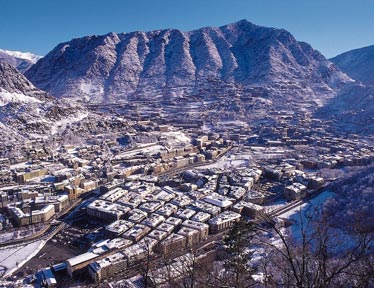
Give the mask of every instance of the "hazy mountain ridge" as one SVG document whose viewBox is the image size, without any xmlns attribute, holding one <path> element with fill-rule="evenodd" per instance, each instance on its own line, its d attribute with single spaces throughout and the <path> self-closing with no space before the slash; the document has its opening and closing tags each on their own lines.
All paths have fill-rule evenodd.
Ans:
<svg viewBox="0 0 374 288">
<path fill-rule="evenodd" d="M 26 71 L 34 64 L 40 59 L 43 57 L 38 55 L 37 55 L 27 52 L 23 52 L 6 50 L 0 49 L 0 60 L 1 62 L 5 62 L 12 65 L 12 66 L 16 68 L 22 73 Z"/>
<path fill-rule="evenodd" d="M 331 59 L 330 60 L 344 72 L 354 79 L 355 79 L 367 85 L 374 85 L 374 45 L 369 46 L 345 52 Z"/>
<path fill-rule="evenodd" d="M 335 95 L 334 89 L 352 80 L 306 43 L 296 41 L 290 33 L 282 29 L 268 28 L 255 25 L 245 20 L 238 22 L 220 27 L 208 27 L 188 32 L 171 29 L 148 32 L 137 32 L 117 34 L 111 33 L 101 36 L 88 36 L 60 44 L 26 72 L 26 76 L 38 87 L 58 97 L 71 97 L 93 102 L 114 102 L 122 99 L 164 96 L 183 97 L 195 92 L 203 86 L 209 87 L 209 81 L 213 80 L 220 85 L 231 83 L 248 87 L 259 86 L 268 87 L 271 94 L 285 93 L 302 95 L 306 94 L 310 97 L 326 97 Z"/>
<path fill-rule="evenodd" d="M 333 126 L 340 130 L 353 133 L 357 133 L 365 135 L 372 134 L 374 133 L 374 120 L 373 116 L 374 112 L 374 87 L 361 84 L 355 84 L 351 85 L 348 85 L 335 97 L 329 100 L 326 104 L 317 111 L 316 116 L 324 119 L 333 120 L 334 122 Z"/>
</svg>

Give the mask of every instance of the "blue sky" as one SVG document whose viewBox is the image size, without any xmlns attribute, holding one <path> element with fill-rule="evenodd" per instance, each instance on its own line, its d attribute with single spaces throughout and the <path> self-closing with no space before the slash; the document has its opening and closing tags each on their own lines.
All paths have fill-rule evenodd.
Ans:
<svg viewBox="0 0 374 288">
<path fill-rule="evenodd" d="M 326 56 L 331 57 L 348 50 L 374 44 L 374 1 L 368 0 L 212 0 L 85 0 L 0 0 L 0 48 L 11 50 L 29 51 L 37 54 L 44 55 L 59 43 L 78 37 L 96 34 L 104 34 L 110 32 L 129 32 L 137 30 L 146 31 L 167 28 L 176 28 L 186 31 L 206 26 L 219 26 L 244 19 L 263 26 L 283 28 L 289 31 L 299 40 L 308 42 Z"/>
</svg>

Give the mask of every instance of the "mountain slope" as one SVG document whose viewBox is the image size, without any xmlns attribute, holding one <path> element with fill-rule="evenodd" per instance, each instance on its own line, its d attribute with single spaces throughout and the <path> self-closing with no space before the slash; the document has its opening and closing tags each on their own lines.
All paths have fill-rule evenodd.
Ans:
<svg viewBox="0 0 374 288">
<path fill-rule="evenodd" d="M 0 142 L 5 142 L 14 140 L 18 140 L 32 136 L 43 135 L 47 135 L 56 132 L 55 124 L 62 120 L 67 121 L 81 120 L 87 113 L 79 107 L 70 105 L 56 99 L 45 92 L 37 88 L 27 80 L 25 76 L 8 63 L 0 62 Z"/>
<path fill-rule="evenodd" d="M 351 80 L 308 44 L 296 41 L 290 33 L 282 29 L 268 28 L 255 25 L 245 20 L 220 27 L 208 27 L 189 32 L 183 32 L 172 29 L 148 32 L 138 32 L 117 34 L 113 33 L 101 36 L 88 36 L 60 44 L 28 70 L 25 74 L 36 86 L 58 97 L 70 97 L 92 102 L 114 102 L 129 98 L 152 99 L 159 97 L 187 97 L 192 94 L 210 94 L 209 89 L 224 87 L 229 83 L 239 87 L 262 87 L 275 99 L 279 96 L 321 98 L 335 96 L 335 89 Z"/>
<path fill-rule="evenodd" d="M 21 74 L 18 70 L 11 65 L 4 62 L 0 62 L 0 88 L 3 94 L 8 96 L 12 94 L 14 95 L 14 101 L 17 101 L 17 99 L 21 102 L 25 102 L 29 101 L 34 102 L 40 102 L 40 100 L 44 100 L 46 98 L 52 98 L 45 92 L 40 90 L 34 86 L 31 82 L 27 80 L 25 76 Z M 19 95 L 24 95 L 26 100 L 22 100 Z M 3 96 L 5 102 L 7 96 Z M 3 102 L 3 105 L 7 103 Z M 9 101 L 12 102 L 12 100 Z"/>
<path fill-rule="evenodd" d="M 332 119 L 332 127 L 341 131 L 366 135 L 374 133 L 374 120 L 373 116 L 374 112 L 374 87 L 361 84 L 355 84 L 351 85 L 347 85 L 344 89 L 343 88 L 337 96 L 329 100 L 324 106 L 319 108 L 314 116 L 331 121 Z"/>
<path fill-rule="evenodd" d="M 369 85 L 374 85 L 374 45 L 366 47 L 357 49 L 346 52 L 335 57 L 330 60 L 337 65 L 339 68 L 354 79 L 358 80 L 364 84 Z"/>
<path fill-rule="evenodd" d="M 22 73 L 23 73 L 27 70 L 40 59 L 43 57 L 41 56 L 35 55 L 31 53 L 25 52 L 12 51 L 0 49 L 0 60 L 1 62 L 5 62 L 12 65 L 12 66 L 16 68 Z"/>
</svg>

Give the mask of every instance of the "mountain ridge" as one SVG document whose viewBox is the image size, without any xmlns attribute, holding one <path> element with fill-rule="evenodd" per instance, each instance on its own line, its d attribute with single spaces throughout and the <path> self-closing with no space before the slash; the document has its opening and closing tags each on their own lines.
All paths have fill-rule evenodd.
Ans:
<svg viewBox="0 0 374 288">
<path fill-rule="evenodd" d="M 299 42 L 287 31 L 283 29 L 263 27 L 251 23 L 246 20 L 239 21 L 219 27 L 206 27 L 187 32 L 174 29 L 157 30 L 149 32 L 111 33 L 99 36 L 87 36 L 59 44 L 49 53 L 29 69 L 25 74 L 36 86 L 58 97 L 69 97 L 95 103 L 106 102 L 114 102 L 133 98 L 138 99 L 164 97 L 187 97 L 205 90 L 212 85 L 224 85 L 231 83 L 248 87 L 260 85 L 269 90 L 271 94 L 290 88 L 290 94 L 308 94 L 325 97 L 334 96 L 336 88 L 351 80 L 322 55 L 305 42 Z"/>
</svg>

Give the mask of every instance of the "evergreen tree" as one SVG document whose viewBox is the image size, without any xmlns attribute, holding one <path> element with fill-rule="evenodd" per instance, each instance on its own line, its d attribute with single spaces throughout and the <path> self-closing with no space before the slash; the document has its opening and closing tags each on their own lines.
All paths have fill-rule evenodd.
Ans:
<svg viewBox="0 0 374 288">
<path fill-rule="evenodd" d="M 228 287 L 235 287 L 239 288 L 250 287 L 254 285 L 252 275 L 256 272 L 249 264 L 253 253 L 249 247 L 254 236 L 255 224 L 251 223 L 247 223 L 243 220 L 240 221 L 236 222 L 229 232 L 227 236 L 224 238 L 225 252 L 226 259 L 224 261 L 224 266 L 225 270 L 224 277 Z"/>
</svg>

